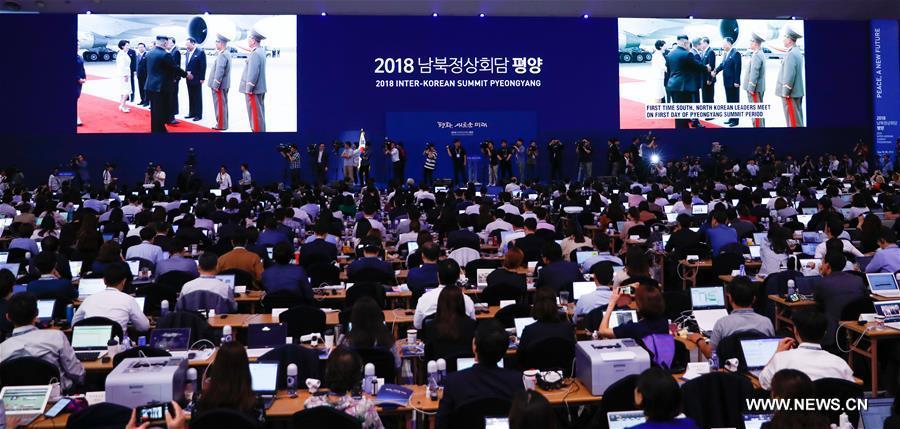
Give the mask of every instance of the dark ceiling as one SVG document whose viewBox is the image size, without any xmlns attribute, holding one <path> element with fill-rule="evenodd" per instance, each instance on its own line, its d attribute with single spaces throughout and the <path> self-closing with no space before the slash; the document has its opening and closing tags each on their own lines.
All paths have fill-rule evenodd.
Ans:
<svg viewBox="0 0 900 429">
<path fill-rule="evenodd" d="M 203 12 L 237 14 L 302 14 L 315 15 L 325 12 L 334 15 L 411 15 L 426 16 L 436 12 L 446 16 L 475 16 L 483 13 L 489 16 L 535 16 L 576 17 L 585 14 L 600 17 L 680 17 L 717 18 L 730 17 L 753 18 L 781 18 L 795 16 L 805 19 L 858 20 L 877 18 L 900 19 L 900 0 L 719 0 L 701 1 L 667 0 L 413 0 L 10 0 L 4 2 L 8 10 L 34 11 L 56 13 L 81 13 L 89 10 L 95 13 L 155 13 L 188 14 Z"/>
</svg>

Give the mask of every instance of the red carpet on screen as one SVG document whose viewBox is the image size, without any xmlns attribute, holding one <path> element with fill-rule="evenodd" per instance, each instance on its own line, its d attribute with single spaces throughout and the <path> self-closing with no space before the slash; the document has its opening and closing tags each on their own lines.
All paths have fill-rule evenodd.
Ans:
<svg viewBox="0 0 900 429">
<path fill-rule="evenodd" d="M 131 110 L 128 114 L 118 110 L 118 103 L 99 97 L 86 94 L 82 94 L 78 102 L 78 113 L 84 125 L 77 127 L 77 133 L 147 133 L 151 132 L 150 119 L 150 111 L 130 105 Z M 179 119 L 179 123 L 175 125 L 167 125 L 168 132 L 215 132 L 215 130 L 193 123 L 189 120 Z"/>
</svg>

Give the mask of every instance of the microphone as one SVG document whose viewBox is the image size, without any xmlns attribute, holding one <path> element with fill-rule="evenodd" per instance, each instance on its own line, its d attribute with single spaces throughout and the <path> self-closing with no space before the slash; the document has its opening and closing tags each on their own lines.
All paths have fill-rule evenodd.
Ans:
<svg viewBox="0 0 900 429">
<path fill-rule="evenodd" d="M 169 304 L 168 300 L 162 300 L 160 304 L 160 317 L 164 317 L 168 314 L 169 310 Z"/>
<path fill-rule="evenodd" d="M 375 366 L 371 363 L 367 363 L 364 368 L 364 374 L 363 387 L 366 392 L 372 395 L 376 394 L 375 389 L 375 385 L 377 381 L 375 374 Z"/>
<path fill-rule="evenodd" d="M 221 343 L 224 344 L 232 341 L 233 338 L 232 333 L 232 329 L 231 325 L 225 325 L 222 330 L 222 332 Z"/>
<path fill-rule="evenodd" d="M 185 394 L 185 398 L 189 403 L 193 402 L 193 396 L 196 390 L 196 383 L 198 374 L 196 368 L 189 368 L 186 374 Z"/>
<path fill-rule="evenodd" d="M 292 363 L 287 366 L 286 372 L 287 374 L 286 385 L 288 392 L 291 397 L 296 397 L 297 381 L 297 377 L 298 369 L 296 364 Z"/>
<path fill-rule="evenodd" d="M 436 362 L 438 374 L 438 384 L 442 386 L 445 378 L 447 374 L 446 360 L 443 358 L 439 358 Z"/>
</svg>

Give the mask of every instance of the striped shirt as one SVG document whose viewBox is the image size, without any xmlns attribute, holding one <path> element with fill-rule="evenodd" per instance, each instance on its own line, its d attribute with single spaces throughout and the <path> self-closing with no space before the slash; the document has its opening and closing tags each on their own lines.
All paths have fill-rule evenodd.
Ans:
<svg viewBox="0 0 900 429">
<path fill-rule="evenodd" d="M 436 154 L 431 154 L 426 152 L 425 159 L 424 167 L 425 169 L 434 170 L 436 166 Z"/>
</svg>

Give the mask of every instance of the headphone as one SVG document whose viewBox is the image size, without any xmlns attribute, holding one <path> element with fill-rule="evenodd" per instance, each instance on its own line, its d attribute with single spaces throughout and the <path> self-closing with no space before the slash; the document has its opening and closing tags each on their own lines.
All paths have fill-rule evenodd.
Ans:
<svg viewBox="0 0 900 429">
<path fill-rule="evenodd" d="M 565 379 L 564 374 L 562 369 L 550 369 L 552 370 L 541 371 L 538 373 L 536 383 L 542 390 L 557 390 L 563 388 Z"/>
</svg>

